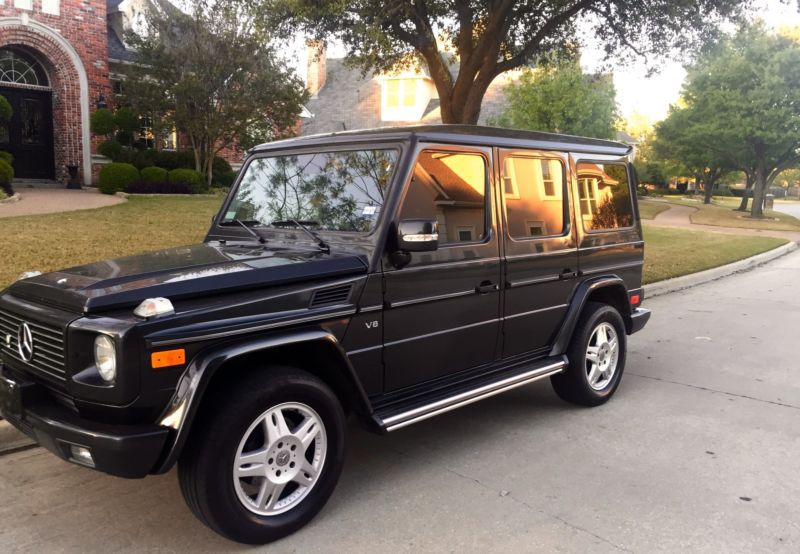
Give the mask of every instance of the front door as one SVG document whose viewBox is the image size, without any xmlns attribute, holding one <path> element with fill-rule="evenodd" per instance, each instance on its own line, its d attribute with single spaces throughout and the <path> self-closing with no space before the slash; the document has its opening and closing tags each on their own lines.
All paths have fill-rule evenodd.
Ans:
<svg viewBox="0 0 800 554">
<path fill-rule="evenodd" d="M 492 160 L 491 149 L 469 149 L 427 146 L 419 154 L 413 176 L 407 186 L 397 220 L 422 218 L 439 220 L 439 250 L 432 252 L 413 253 L 407 265 L 399 268 L 384 256 L 384 343 L 385 391 L 393 391 L 490 363 L 496 359 L 499 331 L 501 267 L 492 198 L 490 171 Z"/>
<path fill-rule="evenodd" d="M 0 87 L 0 93 L 8 99 L 13 110 L 12 118 L 6 126 L 0 126 L 0 150 L 10 152 L 14 157 L 15 179 L 55 179 L 52 101 L 52 93 L 48 91 L 31 90 L 6 87 Z"/>
</svg>

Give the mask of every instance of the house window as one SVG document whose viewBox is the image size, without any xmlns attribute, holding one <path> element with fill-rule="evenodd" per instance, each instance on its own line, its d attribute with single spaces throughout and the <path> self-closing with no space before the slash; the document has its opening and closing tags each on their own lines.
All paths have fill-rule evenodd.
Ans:
<svg viewBox="0 0 800 554">
<path fill-rule="evenodd" d="M 427 104 L 424 94 L 420 89 L 424 83 L 423 79 L 415 78 L 388 78 L 383 81 L 382 90 L 382 121 L 415 121 L 422 117 L 423 104 Z"/>
<path fill-rule="evenodd" d="M 470 242 L 474 241 L 475 232 L 475 228 L 472 226 L 459 226 L 457 229 L 458 242 Z"/>
<path fill-rule="evenodd" d="M 14 7 L 20 9 L 28 10 L 32 10 L 32 0 L 14 0 Z"/>
<path fill-rule="evenodd" d="M 556 162 L 552 162 L 544 159 L 541 164 L 542 174 L 542 183 L 543 197 L 548 198 L 558 198 L 558 193 L 554 177 L 551 173 L 553 163 L 559 164 Z"/>
<path fill-rule="evenodd" d="M 596 231 L 611 230 L 633 226 L 633 210 L 631 190 L 628 175 L 627 165 L 621 164 L 610 164 L 580 163 L 577 168 L 579 191 L 579 200 L 583 224 L 586 231 Z"/>
<path fill-rule="evenodd" d="M 57 16 L 60 15 L 60 0 L 42 0 L 42 12 L 45 14 L 53 15 Z"/>
<path fill-rule="evenodd" d="M 140 121 L 139 140 L 144 144 L 146 148 L 155 148 L 155 136 L 153 130 L 153 121 L 151 116 L 141 116 Z"/>
<path fill-rule="evenodd" d="M 48 86 L 47 78 L 43 68 L 40 64 L 31 58 L 12 49 L 2 49 L 0 52 L 0 82 L 20 85 L 43 86 Z"/>
<path fill-rule="evenodd" d="M 170 132 L 166 133 L 162 139 L 162 150 L 177 150 L 177 133 L 175 129 Z"/>
</svg>

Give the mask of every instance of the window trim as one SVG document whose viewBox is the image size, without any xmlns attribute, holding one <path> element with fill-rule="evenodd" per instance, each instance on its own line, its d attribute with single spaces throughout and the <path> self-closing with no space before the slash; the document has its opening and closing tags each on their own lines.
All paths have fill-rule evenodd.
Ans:
<svg viewBox="0 0 800 554">
<path fill-rule="evenodd" d="M 403 184 L 401 193 L 399 196 L 393 219 L 396 224 L 401 220 L 402 210 L 409 191 L 411 183 L 414 177 L 414 171 L 421 155 L 425 152 L 436 152 L 473 155 L 479 156 L 483 159 L 485 171 L 484 219 L 485 233 L 478 241 L 439 244 L 437 251 L 463 247 L 488 244 L 492 241 L 494 234 L 493 210 L 495 201 L 492 181 L 493 161 L 488 152 L 483 150 L 479 147 L 472 147 L 455 144 L 425 143 L 418 146 L 413 153 L 413 157 L 406 169 L 409 173 Z"/>
<path fill-rule="evenodd" d="M 504 227 L 505 238 L 516 243 L 521 243 L 533 241 L 567 237 L 571 235 L 572 231 L 570 212 L 570 175 L 567 169 L 569 163 L 567 159 L 545 152 L 526 152 L 519 150 L 511 150 L 504 152 L 501 148 L 500 153 L 501 161 L 497 164 L 501 171 L 500 178 L 503 179 L 503 165 L 508 158 L 531 158 L 539 160 L 557 161 L 561 165 L 562 173 L 563 200 L 562 204 L 563 218 L 563 233 L 528 237 L 515 237 L 511 235 L 508 220 L 508 208 L 504 194 L 502 200 L 502 216 Z M 555 201 L 558 197 L 545 197 L 542 201 Z M 567 158 L 567 152 L 562 153 Z"/>
<path fill-rule="evenodd" d="M 607 165 L 621 165 L 625 166 L 628 180 L 629 195 L 631 202 L 632 225 L 624 227 L 618 227 L 611 229 L 606 229 L 588 230 L 583 223 L 584 217 L 581 211 L 580 202 L 580 198 L 577 199 L 576 206 L 578 211 L 576 220 L 580 220 L 582 232 L 587 235 L 597 235 L 613 233 L 617 233 L 623 231 L 635 230 L 640 219 L 634 204 L 634 196 L 635 192 L 632 187 L 633 182 L 632 175 L 632 164 L 624 160 L 607 160 L 587 158 L 580 158 L 574 160 L 575 170 L 575 180 L 576 186 L 579 186 L 578 169 L 579 165 L 584 164 Z"/>
</svg>

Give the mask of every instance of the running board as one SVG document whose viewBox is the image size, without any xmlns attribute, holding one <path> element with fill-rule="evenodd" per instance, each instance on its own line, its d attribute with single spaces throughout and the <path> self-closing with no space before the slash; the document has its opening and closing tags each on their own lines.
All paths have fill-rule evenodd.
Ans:
<svg viewBox="0 0 800 554">
<path fill-rule="evenodd" d="M 434 401 L 418 403 L 412 408 L 399 412 L 395 411 L 381 414 L 379 410 L 374 416 L 377 423 L 382 430 L 390 432 L 499 394 L 550 376 L 563 372 L 568 363 L 566 356 L 562 356 L 558 358 L 549 358 L 538 363 L 517 368 L 512 372 L 504 372 L 489 382 L 482 380 L 466 386 L 458 387 L 452 396 L 444 398 L 439 397 Z"/>
</svg>

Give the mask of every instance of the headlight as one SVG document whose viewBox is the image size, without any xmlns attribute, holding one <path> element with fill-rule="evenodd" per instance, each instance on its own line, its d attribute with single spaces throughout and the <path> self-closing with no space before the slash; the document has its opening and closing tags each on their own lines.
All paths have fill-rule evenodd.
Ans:
<svg viewBox="0 0 800 554">
<path fill-rule="evenodd" d="M 95 340 L 95 364 L 103 380 L 109 383 L 114 381 L 117 373 L 116 352 L 114 341 L 109 337 L 105 335 L 99 335 Z"/>
</svg>

